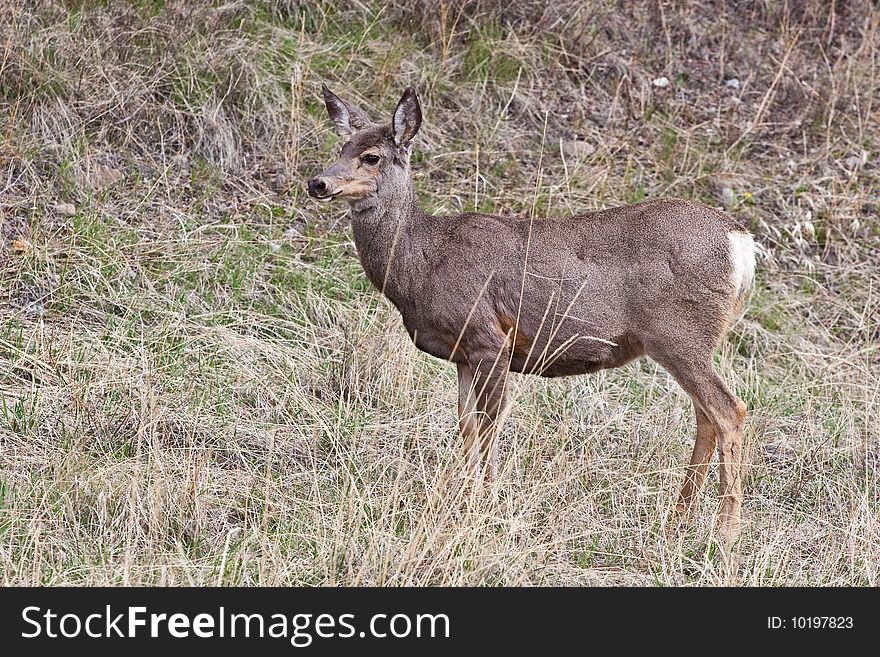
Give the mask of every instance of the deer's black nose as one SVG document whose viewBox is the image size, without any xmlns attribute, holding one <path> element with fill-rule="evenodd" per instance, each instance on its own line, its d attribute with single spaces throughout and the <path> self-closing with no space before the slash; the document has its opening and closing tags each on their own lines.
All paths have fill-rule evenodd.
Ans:
<svg viewBox="0 0 880 657">
<path fill-rule="evenodd" d="M 321 197 L 325 195 L 327 191 L 327 184 L 321 177 L 317 177 L 308 181 L 308 190 L 310 195 L 314 197 Z"/>
</svg>

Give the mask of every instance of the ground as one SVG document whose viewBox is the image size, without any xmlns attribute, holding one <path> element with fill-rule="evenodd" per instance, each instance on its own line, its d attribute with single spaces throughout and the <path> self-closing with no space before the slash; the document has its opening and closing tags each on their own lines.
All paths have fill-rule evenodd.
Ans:
<svg viewBox="0 0 880 657">
<path fill-rule="evenodd" d="M 0 580 L 12 584 L 876 585 L 880 566 L 880 328 L 880 181 L 877 166 L 879 10 L 870 2 L 600 2 L 441 2 L 335 3 L 318 0 L 70 2 L 15 3 L 0 16 Z M 662 369 L 645 360 L 593 376 L 551 380 L 514 376 L 512 413 L 503 433 L 500 478 L 487 493 L 475 495 L 463 485 L 454 368 L 414 349 L 395 310 L 364 279 L 342 207 L 317 205 L 304 194 L 304 181 L 331 161 L 338 145 L 320 101 L 321 80 L 377 118 L 388 117 L 407 83 L 418 88 L 426 118 L 414 152 L 415 183 L 423 205 L 432 212 L 489 211 L 539 216 L 578 212 L 669 195 L 695 198 L 724 209 L 753 231 L 760 246 L 756 293 L 716 356 L 720 373 L 748 404 L 744 532 L 727 557 L 716 547 L 717 473 L 713 467 L 693 524 L 676 529 L 671 514 L 696 430 L 690 400 Z"/>
</svg>

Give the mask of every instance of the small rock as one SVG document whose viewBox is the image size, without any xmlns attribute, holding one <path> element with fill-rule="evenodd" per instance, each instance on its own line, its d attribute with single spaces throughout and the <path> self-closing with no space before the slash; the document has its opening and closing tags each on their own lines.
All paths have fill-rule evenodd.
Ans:
<svg viewBox="0 0 880 657">
<path fill-rule="evenodd" d="M 739 79 L 735 78 L 731 78 L 725 81 L 725 86 L 734 89 L 740 89 L 740 83 Z"/>
<path fill-rule="evenodd" d="M 596 148 L 590 142 L 583 140 L 563 140 L 562 145 L 563 153 L 568 154 L 573 154 L 577 157 L 587 157 L 596 152 Z"/>
<path fill-rule="evenodd" d="M 268 244 L 270 250 L 275 253 L 280 252 L 280 251 L 282 247 L 278 242 L 270 241 Z"/>
<path fill-rule="evenodd" d="M 669 86 L 669 80 L 666 76 L 656 78 L 652 82 L 653 86 L 660 88 L 665 88 Z"/>
<path fill-rule="evenodd" d="M 736 201 L 734 193 L 731 187 L 727 186 L 722 186 L 719 191 L 720 199 L 725 206 L 729 208 L 734 206 Z"/>
<path fill-rule="evenodd" d="M 301 231 L 294 227 L 290 227 L 284 231 L 284 236 L 288 238 L 294 238 L 298 237 L 302 235 Z"/>
<path fill-rule="evenodd" d="M 105 165 L 99 164 L 94 169 L 89 177 L 91 183 L 94 188 L 99 189 L 111 185 L 120 179 L 123 174 L 119 170 Z"/>
<path fill-rule="evenodd" d="M 76 215 L 76 209 L 74 205 L 70 203 L 57 203 L 55 206 L 55 211 L 60 215 L 69 217 Z"/>
</svg>

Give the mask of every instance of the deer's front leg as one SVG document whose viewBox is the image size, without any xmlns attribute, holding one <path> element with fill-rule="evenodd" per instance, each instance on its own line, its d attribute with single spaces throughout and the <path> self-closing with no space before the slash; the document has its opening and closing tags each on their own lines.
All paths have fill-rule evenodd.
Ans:
<svg viewBox="0 0 880 657">
<path fill-rule="evenodd" d="M 458 364 L 459 396 L 458 408 L 459 414 L 459 426 L 464 442 L 468 462 L 473 474 L 478 477 L 482 474 L 489 478 L 494 478 L 497 468 L 497 445 L 498 435 L 507 409 L 507 393 L 506 389 L 508 360 L 503 353 L 499 357 L 474 360 L 469 359 L 468 364 Z"/>
</svg>

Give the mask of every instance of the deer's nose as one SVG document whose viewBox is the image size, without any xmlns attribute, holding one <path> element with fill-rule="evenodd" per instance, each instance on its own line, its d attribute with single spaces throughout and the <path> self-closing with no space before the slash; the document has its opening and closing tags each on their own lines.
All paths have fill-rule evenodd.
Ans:
<svg viewBox="0 0 880 657">
<path fill-rule="evenodd" d="M 327 191 L 327 184 L 325 180 L 320 177 L 316 177 L 308 180 L 308 190 L 310 195 L 317 198 L 326 195 Z"/>
</svg>

